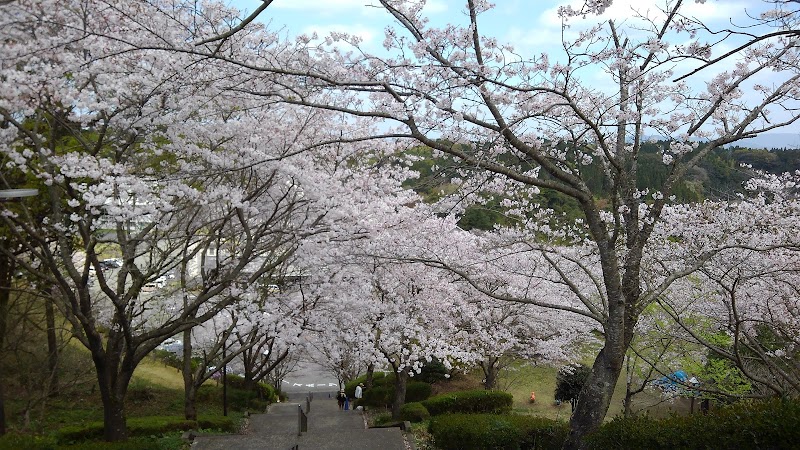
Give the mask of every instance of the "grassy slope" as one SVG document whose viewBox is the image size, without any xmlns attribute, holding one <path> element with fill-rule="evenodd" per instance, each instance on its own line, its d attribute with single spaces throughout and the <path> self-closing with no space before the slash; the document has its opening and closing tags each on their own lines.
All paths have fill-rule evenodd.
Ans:
<svg viewBox="0 0 800 450">
<path fill-rule="evenodd" d="M 498 389 L 511 393 L 514 398 L 513 411 L 523 414 L 531 414 L 552 419 L 569 420 L 572 407 L 566 402 L 556 407 L 554 399 L 556 383 L 557 368 L 545 365 L 535 366 L 521 364 L 514 368 L 502 372 L 498 384 Z M 649 390 L 637 395 L 634 399 L 634 410 L 647 410 L 648 414 L 654 417 L 666 416 L 672 412 L 689 413 L 689 399 L 677 399 L 670 401 L 662 401 L 658 393 Z M 479 370 L 465 375 L 455 377 L 450 381 L 438 383 L 434 387 L 434 394 L 458 390 L 482 389 L 480 383 L 482 376 Z M 625 374 L 623 373 L 616 387 L 606 419 L 609 420 L 623 412 L 623 401 L 625 394 Z M 529 400 L 531 391 L 536 392 L 536 402 L 532 405 Z"/>
<path fill-rule="evenodd" d="M 176 369 L 157 362 L 149 358 L 145 358 L 136 369 L 134 373 L 134 379 L 145 381 L 159 386 L 172 389 L 183 390 L 183 379 L 181 373 Z"/>
</svg>

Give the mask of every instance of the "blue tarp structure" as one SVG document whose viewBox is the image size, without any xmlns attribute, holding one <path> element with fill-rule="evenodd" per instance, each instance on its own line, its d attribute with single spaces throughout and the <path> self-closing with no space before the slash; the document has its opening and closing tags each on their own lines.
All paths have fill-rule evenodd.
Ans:
<svg viewBox="0 0 800 450">
<path fill-rule="evenodd" d="M 688 375 L 683 370 L 679 370 L 670 374 L 659 379 L 653 381 L 653 384 L 658 387 L 665 391 L 675 391 L 682 387 L 681 384 L 687 383 L 689 379 Z"/>
</svg>

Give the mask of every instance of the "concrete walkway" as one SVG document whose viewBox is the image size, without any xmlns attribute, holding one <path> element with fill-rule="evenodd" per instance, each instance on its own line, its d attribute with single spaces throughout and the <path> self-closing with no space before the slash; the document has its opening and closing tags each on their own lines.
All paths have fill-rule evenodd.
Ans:
<svg viewBox="0 0 800 450">
<path fill-rule="evenodd" d="M 203 450 L 287 450 L 295 448 L 299 450 L 405 450 L 406 448 L 400 428 L 366 429 L 363 416 L 360 411 L 340 411 L 336 402 L 325 394 L 317 393 L 311 404 L 311 409 L 308 415 L 308 430 L 298 437 L 298 412 L 300 404 L 305 409 L 305 402 L 289 402 L 270 405 L 266 414 L 251 415 L 247 434 L 235 435 L 198 436 L 192 445 L 192 449 Z"/>
</svg>

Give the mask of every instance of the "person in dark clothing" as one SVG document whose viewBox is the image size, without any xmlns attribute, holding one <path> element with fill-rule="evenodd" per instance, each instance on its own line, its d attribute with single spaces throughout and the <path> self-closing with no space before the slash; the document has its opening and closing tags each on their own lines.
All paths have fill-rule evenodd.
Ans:
<svg viewBox="0 0 800 450">
<path fill-rule="evenodd" d="M 336 397 L 339 409 L 341 410 L 344 409 L 344 405 L 347 398 L 346 394 L 344 390 L 341 390 L 337 393 Z"/>
</svg>

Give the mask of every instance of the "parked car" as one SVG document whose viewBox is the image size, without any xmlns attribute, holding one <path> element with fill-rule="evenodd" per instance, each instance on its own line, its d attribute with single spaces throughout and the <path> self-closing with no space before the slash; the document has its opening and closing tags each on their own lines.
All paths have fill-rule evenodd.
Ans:
<svg viewBox="0 0 800 450">
<path fill-rule="evenodd" d="M 109 259 L 105 259 L 100 261 L 99 264 L 101 268 L 106 269 L 113 269 L 120 268 L 122 265 L 122 261 L 116 258 L 111 258 Z"/>
<path fill-rule="evenodd" d="M 179 355 L 183 353 L 183 342 L 180 340 L 172 338 L 168 338 L 157 347 L 158 350 L 164 350 Z"/>
</svg>

